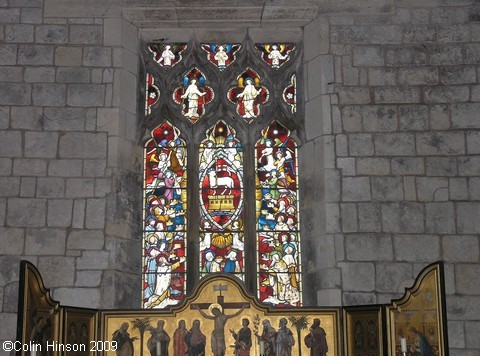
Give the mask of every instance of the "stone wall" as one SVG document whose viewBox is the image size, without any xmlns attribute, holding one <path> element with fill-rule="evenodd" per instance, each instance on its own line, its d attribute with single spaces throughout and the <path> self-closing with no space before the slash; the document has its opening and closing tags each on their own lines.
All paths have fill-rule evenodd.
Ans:
<svg viewBox="0 0 480 356">
<path fill-rule="evenodd" d="M 193 17 L 195 26 L 240 27 L 265 34 L 264 27 L 291 26 L 292 34 L 301 26 L 304 31 L 305 132 L 299 135 L 306 139 L 301 149 L 303 240 L 308 248 L 304 248 L 304 271 L 315 287 L 311 291 L 319 305 L 383 303 L 401 295 L 423 266 L 438 259 L 446 262 L 447 301 L 451 355 L 477 355 L 480 349 L 477 333 L 480 328 L 480 262 L 478 221 L 480 217 L 480 122 L 475 114 L 479 111 L 480 13 L 474 0 L 402 0 L 322 1 L 306 0 L 284 1 L 234 1 L 222 12 L 223 1 L 213 1 L 218 16 L 207 10 L 203 1 L 196 2 L 204 12 L 166 11 L 179 2 L 129 0 L 123 8 L 121 0 L 0 0 L 0 255 L 0 313 L 3 324 L 0 341 L 15 338 L 19 261 L 26 258 L 37 265 L 56 299 L 72 305 L 112 308 L 139 307 L 140 238 L 142 149 L 138 110 L 138 39 L 210 34 L 209 29 L 189 29 Z M 182 8 L 195 5 L 195 1 L 182 1 Z M 221 29 L 224 37 L 238 33 Z"/>
<path fill-rule="evenodd" d="M 308 141 L 303 156 L 314 158 L 316 165 L 304 164 L 308 174 L 308 191 L 315 191 L 315 185 L 322 181 L 323 194 L 305 195 L 307 208 L 320 212 L 324 219 L 311 219 L 312 239 L 321 243 L 312 244 L 316 249 L 315 265 L 309 272 L 316 272 L 318 303 L 322 305 L 345 305 L 383 303 L 402 295 L 405 287 L 409 287 L 422 267 L 434 260 L 445 260 L 449 338 L 452 355 L 477 355 L 480 349 L 477 333 L 480 327 L 479 285 L 476 281 L 480 280 L 479 227 L 480 210 L 479 103 L 480 23 L 479 10 L 473 1 L 397 1 L 395 11 L 389 14 L 369 15 L 340 15 L 320 16 L 304 28 L 306 79 L 306 132 Z"/>
</svg>

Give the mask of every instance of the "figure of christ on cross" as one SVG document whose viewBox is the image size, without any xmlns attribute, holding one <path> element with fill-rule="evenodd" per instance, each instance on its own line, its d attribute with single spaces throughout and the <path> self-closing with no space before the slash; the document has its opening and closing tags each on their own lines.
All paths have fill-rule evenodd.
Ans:
<svg viewBox="0 0 480 356">
<path fill-rule="evenodd" d="M 214 328 L 211 335 L 211 347 L 214 356 L 224 356 L 226 352 L 225 334 L 224 331 L 227 320 L 235 317 L 241 314 L 244 309 L 250 308 L 250 303 L 225 303 L 224 298 L 220 293 L 227 290 L 227 286 L 219 285 L 214 287 L 214 291 L 219 291 L 220 295 L 217 298 L 217 303 L 197 303 L 191 304 L 190 308 L 194 310 L 198 310 L 205 319 L 214 320 Z M 241 308 L 236 312 L 227 316 L 224 312 L 225 309 L 236 309 Z M 206 313 L 201 309 L 208 309 L 212 315 Z"/>
</svg>

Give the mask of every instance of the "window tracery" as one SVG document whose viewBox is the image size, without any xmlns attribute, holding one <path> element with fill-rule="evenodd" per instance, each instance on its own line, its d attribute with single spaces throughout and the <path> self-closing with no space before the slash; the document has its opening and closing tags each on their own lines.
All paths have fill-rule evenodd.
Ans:
<svg viewBox="0 0 480 356">
<path fill-rule="evenodd" d="M 179 303 L 200 278 L 216 272 L 231 273 L 245 282 L 262 302 L 276 306 L 300 306 L 302 302 L 298 191 L 297 145 L 289 130 L 303 128 L 297 112 L 297 73 L 300 69 L 301 51 L 292 43 L 253 44 L 248 40 L 241 44 L 217 43 L 160 43 L 146 44 L 142 53 L 145 59 L 145 117 L 143 125 L 152 133 L 145 146 L 143 262 L 143 308 L 162 308 Z"/>
</svg>

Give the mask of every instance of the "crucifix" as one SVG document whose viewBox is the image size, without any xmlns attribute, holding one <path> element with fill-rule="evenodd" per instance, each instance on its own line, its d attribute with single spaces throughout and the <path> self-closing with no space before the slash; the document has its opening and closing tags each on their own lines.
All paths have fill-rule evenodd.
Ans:
<svg viewBox="0 0 480 356">
<path fill-rule="evenodd" d="M 198 310 L 205 319 L 214 320 L 214 328 L 212 332 L 211 339 L 212 351 L 215 356 L 224 356 L 226 351 L 225 337 L 224 332 L 225 325 L 228 319 L 234 318 L 242 313 L 244 309 L 250 308 L 250 303 L 241 303 L 235 302 L 225 303 L 222 293 L 228 291 L 228 286 L 220 284 L 213 287 L 214 292 L 219 292 L 216 303 L 193 303 L 189 306 L 191 310 Z M 240 309 L 236 312 L 228 315 L 224 313 L 224 309 Z M 204 312 L 205 309 L 208 309 L 212 315 L 210 315 Z"/>
</svg>

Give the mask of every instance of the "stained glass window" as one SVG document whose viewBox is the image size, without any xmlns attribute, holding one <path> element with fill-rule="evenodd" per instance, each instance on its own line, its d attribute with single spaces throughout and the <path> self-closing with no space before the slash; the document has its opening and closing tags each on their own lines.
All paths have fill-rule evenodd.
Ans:
<svg viewBox="0 0 480 356">
<path fill-rule="evenodd" d="M 257 229 L 258 271 L 258 295 L 261 301 L 277 306 L 301 306 L 300 251 L 300 237 L 298 208 L 297 147 L 294 141 L 290 136 L 290 131 L 277 122 L 274 122 L 262 131 L 262 137 L 257 143 L 255 148 L 256 166 L 256 207 Z"/>
<path fill-rule="evenodd" d="M 201 276 L 216 272 L 231 273 L 244 280 L 244 238 L 243 223 L 244 219 L 243 212 L 244 208 L 243 185 L 243 152 L 241 143 L 236 137 L 236 132 L 223 121 L 219 121 L 214 126 L 207 130 L 206 137 L 200 144 L 199 157 L 199 177 L 200 187 L 199 191 L 200 211 L 200 266 Z"/>
<path fill-rule="evenodd" d="M 289 131 L 303 132 L 296 91 L 301 87 L 301 50 L 293 43 L 252 43 L 248 39 L 241 43 L 225 42 L 151 43 L 142 47 L 145 81 L 144 89 L 145 117 L 142 123 L 149 134 L 145 147 L 143 238 L 142 303 L 143 308 L 163 308 L 180 303 L 199 280 L 215 273 L 228 273 L 245 282 L 251 292 L 257 294 L 261 301 L 272 306 L 301 306 L 302 300 L 298 188 L 297 145 Z"/>
<path fill-rule="evenodd" d="M 152 133 L 152 138 L 146 143 L 144 153 L 144 198 L 143 279 L 144 283 L 143 296 L 143 308 L 161 308 L 179 303 L 185 295 L 185 277 L 187 252 L 186 247 L 186 215 L 187 195 L 186 146 L 185 141 L 181 139 L 179 130 L 166 121 L 155 129 Z"/>
</svg>

